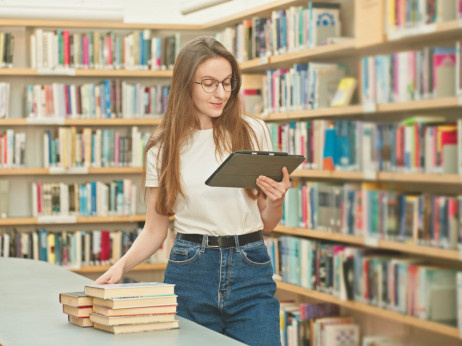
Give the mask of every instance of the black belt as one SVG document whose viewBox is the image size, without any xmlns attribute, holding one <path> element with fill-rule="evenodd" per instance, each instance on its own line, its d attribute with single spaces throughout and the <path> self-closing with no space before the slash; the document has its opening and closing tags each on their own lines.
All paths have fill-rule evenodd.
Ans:
<svg viewBox="0 0 462 346">
<path fill-rule="evenodd" d="M 206 247 L 231 247 L 236 246 L 235 240 L 235 236 L 210 236 L 198 234 L 191 234 L 177 233 L 176 238 L 181 239 L 199 244 L 202 244 L 203 237 L 206 237 Z M 239 245 L 243 246 L 249 243 L 258 241 L 263 240 L 263 235 L 262 230 L 250 233 L 241 235 L 238 236 Z"/>
</svg>

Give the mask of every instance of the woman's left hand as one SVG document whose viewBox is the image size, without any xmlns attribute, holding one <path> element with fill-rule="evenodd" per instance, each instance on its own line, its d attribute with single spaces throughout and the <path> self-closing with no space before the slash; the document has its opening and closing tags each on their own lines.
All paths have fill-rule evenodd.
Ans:
<svg viewBox="0 0 462 346">
<path fill-rule="evenodd" d="M 259 176 L 256 181 L 257 186 L 264 192 L 267 197 L 267 203 L 274 206 L 279 206 L 283 204 L 285 195 L 290 186 L 289 174 L 287 168 L 283 167 L 282 171 L 283 175 L 283 178 L 281 182 L 277 182 L 274 180 L 265 176 Z"/>
</svg>

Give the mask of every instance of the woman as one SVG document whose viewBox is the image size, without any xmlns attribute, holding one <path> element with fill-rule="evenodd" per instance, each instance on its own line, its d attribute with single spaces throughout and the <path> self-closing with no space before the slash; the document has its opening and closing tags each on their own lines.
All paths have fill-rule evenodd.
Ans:
<svg viewBox="0 0 462 346">
<path fill-rule="evenodd" d="M 261 120 L 242 114 L 239 93 L 241 78 L 237 60 L 217 41 L 210 37 L 200 37 L 188 43 L 179 53 L 174 68 L 167 108 L 161 123 L 153 133 L 145 150 L 145 185 L 149 190 L 145 226 L 128 252 L 98 279 L 95 283 L 116 283 L 128 271 L 154 253 L 166 238 L 170 216 L 175 214 L 175 229 L 177 236 L 165 274 L 165 282 L 175 284 L 175 292 L 178 296 L 177 314 L 250 345 L 279 345 L 279 302 L 274 296 L 276 287 L 272 277 L 272 265 L 262 238 L 262 231 L 270 232 L 281 219 L 284 197 L 289 185 L 289 174 L 284 167 L 282 181 L 278 182 L 263 176 L 257 179 L 258 190 L 252 189 L 209 187 L 204 182 L 233 150 L 271 150 L 270 136 L 266 126 Z"/>
</svg>

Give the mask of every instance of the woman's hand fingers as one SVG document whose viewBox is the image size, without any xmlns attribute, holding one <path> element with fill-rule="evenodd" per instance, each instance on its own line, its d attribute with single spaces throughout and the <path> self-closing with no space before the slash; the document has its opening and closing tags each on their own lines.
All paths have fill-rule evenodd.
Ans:
<svg viewBox="0 0 462 346">
<path fill-rule="evenodd" d="M 281 182 L 277 182 L 270 178 L 263 176 L 258 177 L 256 183 L 271 201 L 278 201 L 284 198 L 286 192 L 290 186 L 290 182 L 289 175 L 287 168 L 283 167 L 282 171 L 283 175 L 283 178 Z"/>
</svg>

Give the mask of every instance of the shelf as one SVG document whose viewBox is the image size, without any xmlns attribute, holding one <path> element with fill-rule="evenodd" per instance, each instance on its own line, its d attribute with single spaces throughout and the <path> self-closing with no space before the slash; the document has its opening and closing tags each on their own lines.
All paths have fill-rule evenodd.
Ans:
<svg viewBox="0 0 462 346">
<path fill-rule="evenodd" d="M 51 217 L 47 217 L 48 222 L 39 222 L 39 218 L 33 217 L 2 218 L 0 218 L 0 227 L 11 226 L 37 225 L 50 224 L 72 224 L 113 223 L 127 223 L 142 222 L 146 219 L 144 214 L 138 214 L 140 215 L 116 216 L 96 216 L 82 217 L 78 216 L 75 223 L 71 223 L 64 221 L 60 221 L 60 218 L 58 216 L 54 221 Z M 65 220 L 62 217 L 61 220 Z"/>
<path fill-rule="evenodd" d="M 159 125 L 162 119 L 163 118 L 134 118 L 130 119 L 126 118 L 100 119 L 83 118 L 81 119 L 62 119 L 60 118 L 56 119 L 52 118 L 46 119 L 46 118 L 36 122 L 35 121 L 31 121 L 27 118 L 12 118 L 2 119 L 0 122 L 0 127 L 15 126 L 155 126 Z"/>
<path fill-rule="evenodd" d="M 368 120 L 368 118 L 376 118 L 380 115 L 391 113 L 398 113 L 417 112 L 441 110 L 453 110 L 461 108 L 458 97 L 450 97 L 397 103 L 377 104 L 374 111 L 369 111 L 365 110 L 363 105 L 355 105 L 340 107 L 332 107 L 298 111 L 277 112 L 266 115 L 261 115 L 262 119 L 269 122 L 286 121 L 292 121 L 305 119 L 328 118 L 348 118 L 355 115 L 362 115 L 364 120 Z"/>
<path fill-rule="evenodd" d="M 373 247 L 369 241 L 362 236 L 350 235 L 339 233 L 313 230 L 301 228 L 289 227 L 278 225 L 273 232 L 289 235 L 338 242 L 374 248 L 400 252 L 410 254 L 454 261 L 461 261 L 458 251 L 414 244 L 405 242 L 399 242 L 381 239 L 374 241 Z"/>
<path fill-rule="evenodd" d="M 408 173 L 386 172 L 377 172 L 376 179 L 372 181 L 380 182 L 414 183 L 421 184 L 446 184 L 457 185 L 462 184 L 462 180 L 460 174 L 446 174 L 424 173 Z M 347 180 L 370 181 L 372 180 L 366 178 L 364 172 L 352 171 L 335 171 L 313 170 L 305 169 L 307 170 L 295 170 L 291 175 L 292 178 L 322 179 L 331 180 Z"/>
<path fill-rule="evenodd" d="M 310 290 L 301 287 L 278 281 L 277 282 L 277 289 L 289 292 L 320 301 L 333 303 L 351 310 L 357 311 L 373 315 L 400 323 L 427 330 L 439 334 L 455 338 L 459 338 L 459 331 L 457 327 L 450 326 L 405 315 L 363 303 L 352 301 L 345 301 L 329 294 Z"/>
<path fill-rule="evenodd" d="M 72 169 L 54 172 L 48 168 L 0 168 L 0 176 L 24 176 L 33 175 L 31 176 L 40 175 L 68 175 L 91 174 L 142 174 L 143 168 L 141 167 L 88 167 L 90 168 L 80 170 L 78 167 L 75 171 Z"/>
<path fill-rule="evenodd" d="M 96 273 L 102 273 L 106 271 L 110 268 L 110 265 L 94 265 L 92 266 L 83 266 L 78 269 L 71 269 L 71 271 L 79 274 Z M 166 263 L 142 263 L 133 268 L 130 272 L 137 271 L 161 271 L 165 270 L 166 266 Z"/>
<path fill-rule="evenodd" d="M 36 76 L 51 76 L 58 77 L 62 76 L 69 77 L 67 76 L 78 77 L 103 77 L 107 78 L 112 77 L 122 77 L 159 78 L 168 78 L 172 77 L 173 71 L 171 70 L 131 70 L 123 69 L 119 70 L 107 69 L 102 70 L 100 69 L 85 69 L 51 70 L 41 70 L 29 68 L 2 68 L 0 71 L 0 76 L 27 76 L 31 77 Z"/>
<path fill-rule="evenodd" d="M 0 19 L 0 26 L 8 26 L 52 28 L 89 28 L 112 29 L 142 29 L 165 30 L 202 30 L 202 25 L 186 24 L 164 24 L 142 23 L 128 23 L 112 21 L 73 21 L 71 20 L 67 21 L 57 20 L 23 19 Z"/>
</svg>

